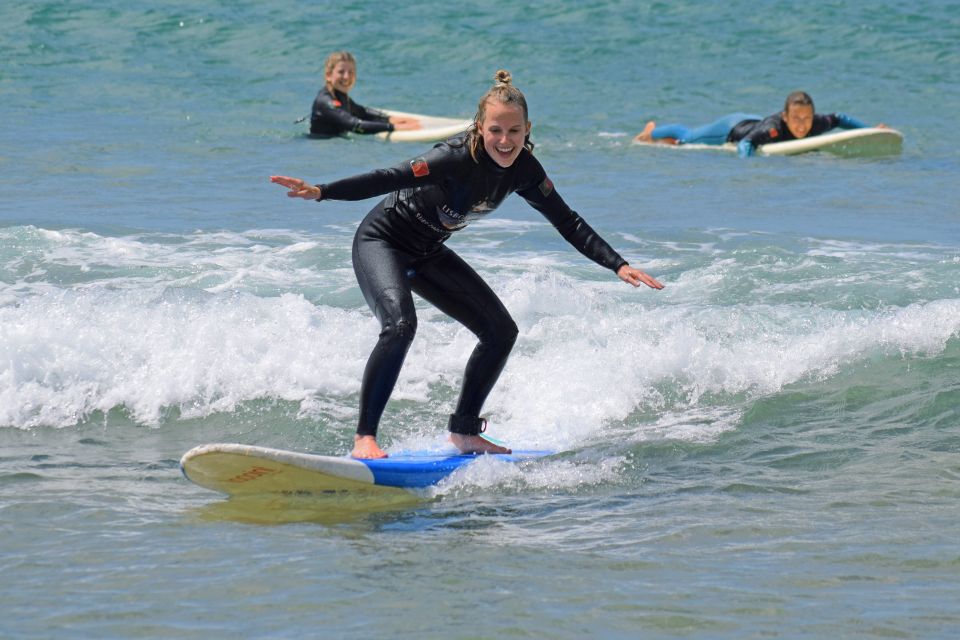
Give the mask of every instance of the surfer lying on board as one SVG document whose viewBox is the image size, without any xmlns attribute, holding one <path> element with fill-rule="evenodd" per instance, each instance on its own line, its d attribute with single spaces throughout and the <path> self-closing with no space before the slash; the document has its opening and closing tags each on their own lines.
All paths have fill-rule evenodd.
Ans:
<svg viewBox="0 0 960 640">
<path fill-rule="evenodd" d="M 841 113 L 824 115 L 815 113 L 813 99 L 804 91 L 795 91 L 787 97 L 783 111 L 767 117 L 738 113 L 728 115 L 710 124 L 693 129 L 677 124 L 657 126 L 653 121 L 648 122 L 641 133 L 634 138 L 636 142 L 668 144 L 692 144 L 721 145 L 728 142 L 736 142 L 739 157 L 747 157 L 753 155 L 757 147 L 768 143 L 785 141 L 820 135 L 834 128 L 855 129 L 868 127 L 863 122 Z"/>
<path fill-rule="evenodd" d="M 397 166 L 314 186 L 294 177 L 272 176 L 271 181 L 289 189 L 288 196 L 312 200 L 360 200 L 389 193 L 358 226 L 353 245 L 353 266 L 364 297 L 383 328 L 366 365 L 361 386 L 359 419 L 352 456 L 359 458 L 379 458 L 387 455 L 375 442 L 379 422 L 417 328 L 412 291 L 467 327 L 480 339 L 467 364 L 455 413 L 448 420 L 451 441 L 463 452 L 507 453 L 511 451 L 481 437 L 486 422 L 480 418 L 481 408 L 504 367 L 518 334 L 518 327 L 496 294 L 466 262 L 444 244 L 453 233 L 494 211 L 511 192 L 516 192 L 558 229 L 559 233 L 576 249 L 629 284 L 661 289 L 664 285 L 627 262 L 563 201 L 532 152 L 526 97 L 511 82 L 511 74 L 501 69 L 495 76 L 496 84 L 481 97 L 473 124 L 465 133 L 438 144 L 422 155 Z"/>
<path fill-rule="evenodd" d="M 364 107 L 350 99 L 348 94 L 356 82 L 356 62 L 351 53 L 344 51 L 338 51 L 329 55 L 325 63 L 325 86 L 319 91 L 312 106 L 310 132 L 311 136 L 324 137 L 337 136 L 348 132 L 367 134 L 398 130 L 414 130 L 422 128 L 419 121 L 414 118 L 391 116 L 376 110 Z"/>
</svg>

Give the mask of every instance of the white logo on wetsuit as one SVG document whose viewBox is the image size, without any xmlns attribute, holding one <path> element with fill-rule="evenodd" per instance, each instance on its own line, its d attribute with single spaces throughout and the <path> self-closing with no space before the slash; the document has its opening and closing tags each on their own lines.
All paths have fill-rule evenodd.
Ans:
<svg viewBox="0 0 960 640">
<path fill-rule="evenodd" d="M 447 228 L 442 228 L 438 227 L 426 219 L 419 211 L 415 211 L 415 217 L 417 221 L 426 226 L 435 232 L 444 236 L 448 238 L 450 235 L 451 229 Z"/>
<path fill-rule="evenodd" d="M 438 217 L 443 225 L 447 228 L 453 230 L 465 227 L 468 223 L 465 215 L 453 210 L 446 204 L 442 204 L 437 207 Z"/>
<path fill-rule="evenodd" d="M 442 204 L 437 207 L 438 218 L 447 229 L 456 230 L 466 227 L 469 222 L 478 218 L 494 210 L 490 202 L 485 200 L 473 206 L 467 214 L 463 214 L 453 210 L 447 204 Z"/>
</svg>

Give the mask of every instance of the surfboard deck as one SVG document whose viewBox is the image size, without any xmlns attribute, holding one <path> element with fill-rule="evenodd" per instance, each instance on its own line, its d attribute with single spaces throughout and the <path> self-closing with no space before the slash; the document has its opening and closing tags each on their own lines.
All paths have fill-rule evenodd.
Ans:
<svg viewBox="0 0 960 640">
<path fill-rule="evenodd" d="M 787 155 L 795 155 L 815 151 L 824 152 L 846 157 L 858 157 L 899 154 L 902 150 L 903 134 L 897 130 L 884 128 L 862 128 L 834 131 L 807 138 L 763 145 L 758 148 L 759 153 L 766 156 Z"/>
<path fill-rule="evenodd" d="M 200 486 L 233 496 L 269 494 L 296 495 L 387 492 L 403 492 L 436 484 L 457 470 L 485 456 L 482 455 L 423 451 L 392 454 L 387 458 L 375 460 L 360 460 L 343 456 L 331 456 L 232 443 L 216 443 L 197 446 L 185 453 L 180 460 L 180 468 L 186 478 Z M 493 454 L 488 457 L 507 462 L 518 462 L 550 455 L 550 451 L 527 450 L 506 454 Z"/>
<path fill-rule="evenodd" d="M 870 157 L 899 154 L 902 150 L 903 134 L 897 130 L 886 128 L 860 128 L 862 129 L 835 130 L 816 136 L 795 140 L 767 144 L 759 146 L 756 151 L 757 155 L 766 156 L 787 156 L 813 152 L 823 152 L 844 157 Z M 729 143 L 721 145 L 690 144 L 678 145 L 656 144 L 639 142 L 640 146 L 646 146 L 682 150 L 711 150 L 737 153 L 737 144 Z"/>
<path fill-rule="evenodd" d="M 422 124 L 422 129 L 411 131 L 401 131 L 383 132 L 375 134 L 380 139 L 393 142 L 432 142 L 444 140 L 463 132 L 472 124 L 472 120 L 432 116 L 386 109 L 378 109 L 392 116 L 417 118 Z"/>
</svg>

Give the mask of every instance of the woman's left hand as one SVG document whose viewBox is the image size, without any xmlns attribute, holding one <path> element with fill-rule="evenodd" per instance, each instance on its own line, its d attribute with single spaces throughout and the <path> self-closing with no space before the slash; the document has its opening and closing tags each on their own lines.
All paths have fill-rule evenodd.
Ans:
<svg viewBox="0 0 960 640">
<path fill-rule="evenodd" d="M 620 279 L 636 287 L 642 284 L 654 289 L 663 289 L 664 285 L 644 272 L 629 265 L 625 264 L 618 269 L 617 274 Z"/>
</svg>

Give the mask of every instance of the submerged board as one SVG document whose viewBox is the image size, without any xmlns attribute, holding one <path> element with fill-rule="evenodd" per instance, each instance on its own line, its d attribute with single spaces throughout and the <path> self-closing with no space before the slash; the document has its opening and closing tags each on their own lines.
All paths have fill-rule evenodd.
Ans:
<svg viewBox="0 0 960 640">
<path fill-rule="evenodd" d="M 186 478 L 203 487 L 231 495 L 253 495 L 274 493 L 295 495 L 352 492 L 392 491 L 397 492 L 434 485 L 460 468 L 485 456 L 481 455 L 434 452 L 414 452 L 394 454 L 387 458 L 374 460 L 361 460 L 348 457 L 312 454 L 241 444 L 206 444 L 194 448 L 184 454 L 179 464 Z M 511 454 L 493 454 L 488 457 L 507 462 L 517 462 L 550 455 L 550 451 L 517 451 Z"/>
<path fill-rule="evenodd" d="M 384 132 L 375 134 L 379 139 L 395 142 L 429 142 L 445 140 L 464 131 L 472 124 L 472 120 L 431 116 L 385 109 L 380 110 L 385 113 L 392 116 L 415 118 L 420 121 L 422 128 L 417 130 Z"/>
<path fill-rule="evenodd" d="M 765 156 L 776 156 L 795 155 L 812 152 L 823 152 L 845 157 L 868 157 L 899 154 L 902 150 L 903 134 L 897 130 L 886 128 L 860 128 L 862 129 L 835 130 L 816 136 L 800 139 L 766 144 L 758 147 L 755 154 Z M 716 150 L 737 153 L 737 146 L 733 142 L 720 145 L 691 144 L 671 145 L 644 143 L 640 141 L 640 145 L 674 149 L 695 150 Z"/>
</svg>

